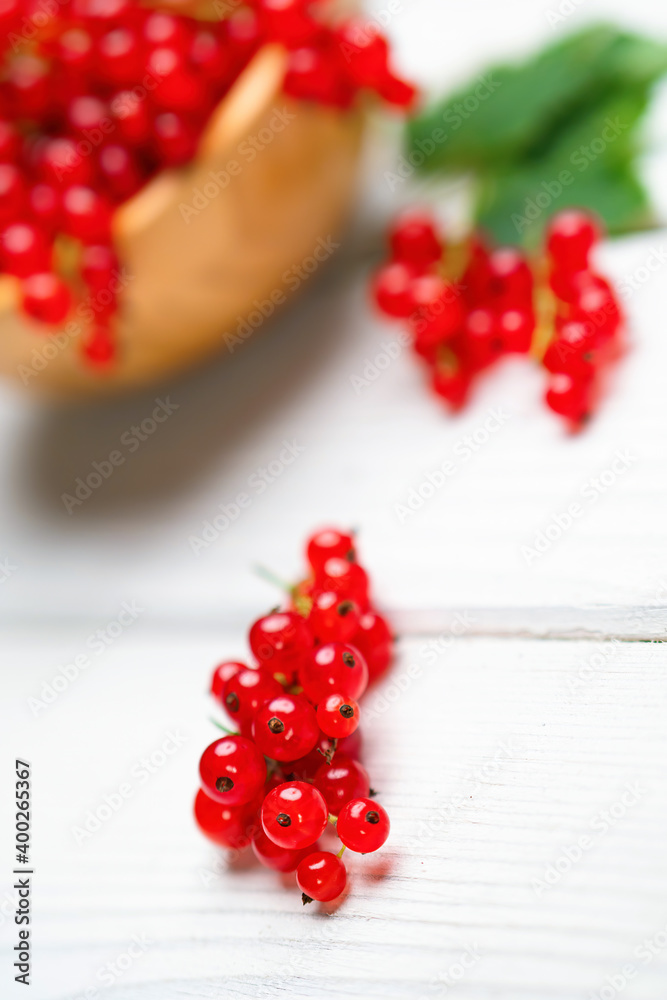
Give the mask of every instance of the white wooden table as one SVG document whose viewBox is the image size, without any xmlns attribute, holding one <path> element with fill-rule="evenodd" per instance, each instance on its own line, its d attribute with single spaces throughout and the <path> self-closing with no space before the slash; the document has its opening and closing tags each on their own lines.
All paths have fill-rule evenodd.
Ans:
<svg viewBox="0 0 667 1000">
<path fill-rule="evenodd" d="M 424 390 L 416 363 L 401 356 L 360 394 L 350 382 L 397 332 L 370 315 L 365 280 L 379 231 L 396 203 L 369 170 L 364 211 L 327 270 L 310 281 L 299 303 L 231 359 L 157 391 L 84 411 L 43 407 L 6 386 L 0 387 L 0 556 L 14 568 L 0 586 L 3 640 L 0 996 L 25 996 L 11 978 L 12 763 L 16 755 L 33 762 L 34 999 L 177 1000 L 184 998 L 433 998 L 452 995 L 467 1000 L 660 1000 L 667 995 L 667 651 L 667 557 L 666 260 L 628 300 L 635 348 L 620 368 L 614 392 L 586 434 L 571 440 L 541 404 L 541 374 L 513 361 L 487 380 L 461 418 L 448 419 Z M 371 777 L 392 817 L 392 837 L 381 854 L 354 863 L 351 894 L 333 918 L 317 914 L 264 869 L 229 870 L 194 829 L 190 813 L 199 753 L 214 736 L 204 689 L 215 660 L 245 652 L 245 628 L 276 596 L 251 570 L 260 561 L 289 577 L 300 571 L 300 542 L 309 529 L 325 521 L 356 525 L 380 604 L 392 613 L 402 636 L 394 674 L 367 700 L 366 755 Z M 487 59 L 550 37 L 546 2 L 405 0 L 390 25 L 405 66 L 427 82 L 450 83 Z M 87 501 L 68 514 L 61 498 L 155 408 L 156 396 L 179 407 Z M 602 14 L 666 34 L 667 14 L 651 0 L 625 4 L 584 0 L 568 25 Z M 620 281 L 667 248 L 667 232 L 655 232 L 604 248 L 604 265 Z M 190 541 L 243 491 L 252 493 L 251 505 L 197 555 Z M 395 511 L 433 470 L 450 460 L 456 473 L 416 511 L 403 519 Z M 277 459 L 288 440 L 298 455 L 261 494 L 252 475 Z M 660 148 L 646 161 L 658 199 L 667 204 Z M 78 830 L 108 797 L 117 807 L 90 837 Z M 551 524 L 576 500 L 583 512 L 559 537 Z M 375 171 L 397 156 L 390 140 L 376 156 Z M 526 555 L 543 531 L 552 537 L 542 554 Z M 483 431 L 491 413 L 502 413 L 499 430 Z M 78 676 L 56 681 L 79 656 Z"/>
</svg>

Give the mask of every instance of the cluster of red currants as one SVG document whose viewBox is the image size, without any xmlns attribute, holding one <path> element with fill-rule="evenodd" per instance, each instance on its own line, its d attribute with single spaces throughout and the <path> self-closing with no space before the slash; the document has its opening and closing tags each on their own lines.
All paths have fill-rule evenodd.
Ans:
<svg viewBox="0 0 667 1000">
<path fill-rule="evenodd" d="M 602 374 L 621 353 L 622 312 L 612 286 L 591 267 L 591 252 L 600 237 L 596 221 L 583 210 L 569 209 L 554 215 L 547 230 L 545 253 L 532 261 L 515 246 L 490 247 L 480 233 L 473 234 L 464 247 L 447 247 L 431 215 L 412 211 L 399 218 L 389 234 L 391 260 L 376 273 L 373 287 L 374 299 L 383 314 L 408 321 L 413 348 L 429 367 L 433 389 L 455 410 L 464 406 L 476 376 L 507 353 L 535 354 L 550 374 L 545 403 L 555 412 L 567 419 L 572 427 L 580 427 L 592 413 L 600 394 Z"/>
<path fill-rule="evenodd" d="M 94 365 L 107 365 L 116 353 L 110 324 L 116 311 L 117 269 L 111 230 L 113 207 L 131 197 L 158 171 L 186 163 L 194 156 L 201 133 L 211 113 L 258 49 L 267 42 L 283 43 L 290 51 L 285 91 L 299 98 L 349 108 L 361 88 L 373 89 L 389 102 L 407 108 L 416 92 L 391 72 L 385 38 L 354 21 L 328 27 L 312 0 L 247 0 L 226 19 L 204 20 L 152 10 L 133 0 L 83 0 L 47 5 L 41 0 L 0 0 L 0 270 L 21 279 L 24 311 L 49 326 L 60 324 L 71 310 L 73 294 L 83 299 L 90 330 L 83 347 L 84 356 Z"/>
<path fill-rule="evenodd" d="M 386 621 L 371 607 L 368 575 L 357 560 L 351 534 L 328 528 L 313 534 L 306 545 L 310 576 L 291 589 L 290 606 L 261 618 L 250 627 L 249 646 L 257 662 L 253 667 L 237 661 L 223 662 L 214 671 L 210 690 L 239 730 L 215 741 L 204 751 L 200 763 L 201 787 L 195 799 L 195 817 L 202 832 L 218 845 L 238 850 L 250 844 L 259 862 L 282 873 L 295 872 L 304 903 L 315 899 L 326 903 L 339 897 L 346 886 L 346 870 L 341 857 L 345 848 L 364 854 L 379 850 L 389 835 L 389 818 L 381 805 L 373 800 L 368 775 L 359 760 L 361 747 L 359 701 L 368 685 L 387 671 L 393 655 L 393 639 Z M 331 821 L 343 846 L 338 853 L 322 849 L 318 843 Z"/>
</svg>

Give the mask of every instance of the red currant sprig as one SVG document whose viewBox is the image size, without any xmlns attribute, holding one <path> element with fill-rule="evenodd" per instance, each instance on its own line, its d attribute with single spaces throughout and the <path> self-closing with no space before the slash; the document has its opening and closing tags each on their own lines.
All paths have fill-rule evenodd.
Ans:
<svg viewBox="0 0 667 1000">
<path fill-rule="evenodd" d="M 447 247 L 433 219 L 426 212 L 410 212 L 400 217 L 389 232 L 390 259 L 373 278 L 373 294 L 378 308 L 389 317 L 408 321 L 414 350 L 428 366 L 432 388 L 454 411 L 463 407 L 479 374 L 505 355 L 534 353 L 550 374 L 545 401 L 552 410 L 566 418 L 574 429 L 581 427 L 595 409 L 609 365 L 622 353 L 621 333 L 624 319 L 613 288 L 591 268 L 591 254 L 600 236 L 599 224 L 586 212 L 570 208 L 554 216 L 547 231 L 543 258 L 531 261 L 516 247 L 489 247 L 480 234 L 473 234 L 464 249 L 465 267 L 456 266 L 463 248 Z"/>
<path fill-rule="evenodd" d="M 201 787 L 195 801 L 195 819 L 202 832 L 217 845 L 241 851 L 251 843 L 256 859 L 262 864 L 282 873 L 295 872 L 304 902 L 340 899 L 348 881 L 341 855 L 346 846 L 363 854 L 383 846 L 389 831 L 389 821 L 382 807 L 373 802 L 367 773 L 359 760 L 361 710 L 356 700 L 364 694 L 370 676 L 366 656 L 372 665 L 373 680 L 386 671 L 392 659 L 393 639 L 387 623 L 369 604 L 367 575 L 358 562 L 352 534 L 328 528 L 311 536 L 306 547 L 311 576 L 290 590 L 292 606 L 259 618 L 250 628 L 249 645 L 259 663 L 250 666 L 239 660 L 223 661 L 214 668 L 209 691 L 241 733 L 229 732 L 206 748 L 200 762 Z M 343 845 L 339 856 L 319 849 L 318 841 L 330 823 L 334 823 Z M 354 600 L 328 589 L 334 577 L 366 601 L 363 614 Z M 358 813 L 359 801 L 368 807 Z"/>
</svg>

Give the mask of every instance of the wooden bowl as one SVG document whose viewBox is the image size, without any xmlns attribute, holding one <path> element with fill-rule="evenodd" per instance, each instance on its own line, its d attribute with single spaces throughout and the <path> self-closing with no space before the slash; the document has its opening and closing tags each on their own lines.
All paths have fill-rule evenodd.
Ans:
<svg viewBox="0 0 667 1000">
<path fill-rule="evenodd" d="M 185 169 L 163 172 L 115 212 L 114 238 L 124 274 L 117 330 L 120 357 L 108 370 L 98 371 L 83 362 L 79 346 L 86 332 L 86 320 L 78 306 L 57 333 L 21 314 L 19 281 L 6 275 L 0 278 L 0 372 L 34 389 L 63 396 L 116 392 L 161 378 L 229 348 L 230 339 L 257 327 L 268 301 L 276 306 L 289 298 L 296 281 L 285 274 L 313 256 L 324 259 L 327 240 L 338 232 L 354 187 L 362 129 L 362 115 L 289 100 L 282 91 L 286 55 L 279 47 L 268 46 L 259 52 L 214 113 L 202 138 L 196 160 Z"/>
</svg>

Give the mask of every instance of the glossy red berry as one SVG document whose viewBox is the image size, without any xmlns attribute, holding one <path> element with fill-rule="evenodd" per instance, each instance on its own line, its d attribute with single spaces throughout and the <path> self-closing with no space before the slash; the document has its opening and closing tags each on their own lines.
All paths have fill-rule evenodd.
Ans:
<svg viewBox="0 0 667 1000">
<path fill-rule="evenodd" d="M 101 369 L 107 368 L 116 357 L 116 348 L 114 339 L 110 330 L 107 326 L 98 325 L 93 327 L 84 340 L 82 347 L 83 355 L 91 365 Z"/>
<path fill-rule="evenodd" d="M 82 247 L 81 260 L 81 276 L 88 286 L 95 291 L 110 287 L 114 277 L 114 272 L 118 266 L 118 261 L 114 251 L 109 245 L 103 245 L 94 244 Z"/>
<path fill-rule="evenodd" d="M 428 274 L 415 279 L 412 286 L 413 312 L 411 319 L 411 328 L 422 353 L 430 347 L 435 348 L 451 339 L 462 327 L 465 321 L 465 311 L 462 296 L 455 286 L 434 274 Z"/>
<path fill-rule="evenodd" d="M 604 281 L 599 280 L 594 283 L 586 283 L 577 288 L 570 305 L 570 317 L 585 323 L 591 332 L 594 345 L 600 346 L 606 343 L 615 336 L 621 326 L 623 317 L 617 300 L 610 286 Z"/>
<path fill-rule="evenodd" d="M 239 661 L 224 661 L 216 666 L 212 675 L 210 687 L 210 692 L 214 697 L 219 698 L 223 695 L 224 688 L 228 680 L 235 676 L 242 670 L 249 669 L 245 664 Z"/>
<path fill-rule="evenodd" d="M 0 269 L 19 277 L 27 277 L 33 274 L 49 271 L 50 265 L 51 251 L 43 234 L 33 225 L 26 223 L 16 223 L 6 227 L 0 235 Z"/>
<path fill-rule="evenodd" d="M 434 392 L 447 402 L 453 412 L 458 410 L 466 403 L 469 393 L 472 379 L 470 373 L 461 365 L 453 367 L 449 366 L 436 367 L 432 376 L 432 385 Z"/>
<path fill-rule="evenodd" d="M 376 274 L 373 283 L 373 295 L 376 303 L 381 312 L 393 318 L 408 318 L 413 312 L 415 308 L 412 292 L 415 280 L 418 276 L 417 270 L 410 264 L 398 261 L 383 266 Z"/>
<path fill-rule="evenodd" d="M 63 194 L 63 225 L 66 232 L 86 243 L 96 244 L 109 242 L 111 227 L 111 214 L 109 206 L 102 196 L 89 187 L 75 185 L 66 189 Z"/>
<path fill-rule="evenodd" d="M 350 80 L 358 87 L 377 88 L 387 76 L 389 52 L 387 41 L 370 22 L 359 19 L 347 22 L 338 29 L 338 36 L 342 63 Z"/>
<path fill-rule="evenodd" d="M 309 0 L 256 0 L 255 5 L 259 16 L 260 22 L 271 38 L 291 46 L 302 44 L 313 38 L 321 29 L 319 24 L 308 14 Z"/>
<path fill-rule="evenodd" d="M 70 311 L 72 300 L 68 286 L 56 275 L 50 272 L 33 274 L 22 281 L 22 300 L 23 308 L 27 315 L 45 324 L 54 325 L 58 324 L 64 320 Z"/>
<path fill-rule="evenodd" d="M 600 237 L 600 229 L 595 219 L 588 212 L 573 208 L 565 210 L 554 215 L 547 229 L 546 242 L 548 252 L 555 266 L 567 271 L 577 271 L 588 267 L 590 252 Z"/>
<path fill-rule="evenodd" d="M 561 326 L 547 348 L 542 363 L 547 370 L 553 373 L 564 373 L 576 378 L 585 378 L 591 375 L 595 364 L 594 333 L 590 331 L 585 323 L 574 321 L 568 321 Z"/>
<path fill-rule="evenodd" d="M 424 212 L 409 212 L 401 215 L 391 228 L 389 234 L 389 241 L 392 255 L 395 260 L 406 262 L 421 270 L 425 270 L 440 260 L 443 254 L 443 247 L 434 221 L 431 216 Z"/>
<path fill-rule="evenodd" d="M 368 681 L 368 670 L 365 660 L 357 648 L 349 644 L 335 642 L 324 645 L 315 651 L 300 669 L 299 678 L 305 695 L 314 704 L 318 704 L 330 694 L 339 693 L 347 697 L 358 700 L 366 689 Z"/>
<path fill-rule="evenodd" d="M 271 699 L 258 711 L 254 721 L 253 734 L 257 746 L 267 757 L 281 762 L 294 761 L 308 754 L 317 743 L 320 733 L 315 711 L 304 696 L 283 693 Z"/>
<path fill-rule="evenodd" d="M 378 850 L 387 840 L 390 829 L 389 817 L 383 807 L 369 798 L 358 798 L 351 800 L 344 805 L 338 817 L 337 826 L 337 833 L 343 844 L 351 850 L 358 853 L 369 853 Z"/>
<path fill-rule="evenodd" d="M 303 895 L 304 904 L 313 900 L 324 902 L 335 900 L 344 891 L 346 883 L 346 869 L 340 858 L 330 852 L 319 852 L 312 853 L 299 863 L 297 870 L 297 884 Z"/>
<path fill-rule="evenodd" d="M 322 732 L 333 739 L 343 738 L 350 735 L 357 729 L 360 721 L 360 713 L 358 704 L 354 699 L 338 694 L 330 694 L 317 705 L 317 723 Z"/>
<path fill-rule="evenodd" d="M 372 610 L 362 615 L 359 622 L 359 628 L 350 641 L 362 654 L 366 661 L 369 673 L 369 683 L 379 678 L 390 666 L 393 656 L 393 636 L 387 620 Z"/>
<path fill-rule="evenodd" d="M 342 599 L 352 600 L 363 610 L 367 609 L 369 598 L 369 582 L 367 573 L 359 563 L 336 557 L 330 557 L 322 568 L 316 572 L 316 583 L 320 589 L 336 593 Z"/>
<path fill-rule="evenodd" d="M 222 702 L 231 719 L 235 720 L 241 726 L 250 725 L 254 719 L 258 711 L 266 702 L 282 693 L 282 687 L 267 670 L 259 669 L 244 667 L 227 680 L 224 686 Z"/>
<path fill-rule="evenodd" d="M 312 601 L 312 606 L 307 621 L 312 634 L 320 644 L 335 641 L 347 642 L 358 630 L 361 614 L 359 607 L 355 602 L 347 599 L 343 600 L 335 593 L 330 591 L 323 591 L 315 594 Z"/>
<path fill-rule="evenodd" d="M 262 865 L 269 868 L 284 873 L 294 872 L 302 860 L 312 852 L 312 845 L 297 849 L 291 849 L 279 846 L 267 836 L 261 827 L 253 834 L 252 843 L 252 848 L 255 855 Z"/>
<path fill-rule="evenodd" d="M 24 206 L 26 198 L 26 190 L 21 173 L 15 165 L 8 163 L 0 163 L 0 224 L 7 224 L 20 214 Z"/>
<path fill-rule="evenodd" d="M 328 814 L 325 801 L 320 792 L 311 785 L 300 781 L 292 781 L 281 784 L 268 793 L 261 808 L 261 819 L 263 828 L 268 837 L 279 846 L 294 849 L 306 847 L 315 843 L 323 832 L 328 822 Z"/>
<path fill-rule="evenodd" d="M 499 337 L 504 351 L 515 353 L 527 353 L 530 349 L 535 328 L 535 317 L 531 307 L 518 307 L 504 310 L 498 314 L 497 320 Z"/>
<path fill-rule="evenodd" d="M 238 806 L 228 806 L 210 797 L 203 789 L 198 789 L 194 806 L 195 819 L 202 833 L 212 841 L 220 846 L 238 850 L 248 846 L 253 832 L 259 825 L 257 801 Z"/>
<path fill-rule="evenodd" d="M 591 414 L 593 402 L 593 384 L 590 378 L 581 378 L 575 379 L 571 375 L 563 373 L 555 373 L 551 378 L 546 395 L 546 403 L 554 412 L 569 419 L 575 423 L 581 423 Z"/>
<path fill-rule="evenodd" d="M 313 637 L 303 617 L 292 610 L 270 614 L 257 620 L 250 629 L 249 638 L 250 647 L 256 658 L 266 669 L 286 682 L 290 682 L 301 663 L 313 647 Z"/>
<path fill-rule="evenodd" d="M 487 259 L 489 288 L 488 293 L 496 304 L 496 308 L 511 308 L 531 306 L 533 293 L 533 276 L 529 265 L 525 257 L 516 247 L 506 246 L 493 249 Z"/>
<path fill-rule="evenodd" d="M 338 753 L 331 763 L 323 762 L 315 773 L 314 778 L 314 783 L 325 799 L 330 814 L 338 816 L 344 805 L 353 799 L 364 798 L 368 797 L 370 789 L 368 774 L 361 764 L 347 756 Z"/>
<path fill-rule="evenodd" d="M 487 307 L 471 310 L 465 319 L 463 346 L 467 363 L 475 370 L 479 370 L 493 363 L 500 355 L 503 349 L 503 341 L 499 327 L 497 314 Z"/>
<path fill-rule="evenodd" d="M 231 806 L 240 806 L 256 798 L 263 787 L 266 777 L 266 765 L 263 755 L 252 741 L 242 736 L 233 735 L 224 737 L 209 745 L 202 755 L 199 768 L 202 785 L 207 795 L 215 800 Z"/>
<path fill-rule="evenodd" d="M 354 562 L 356 557 L 354 537 L 352 533 L 341 531 L 335 528 L 322 528 L 311 535 L 307 542 L 306 553 L 309 564 L 316 572 L 322 569 L 329 558 L 334 557 L 347 559 Z"/>
</svg>

